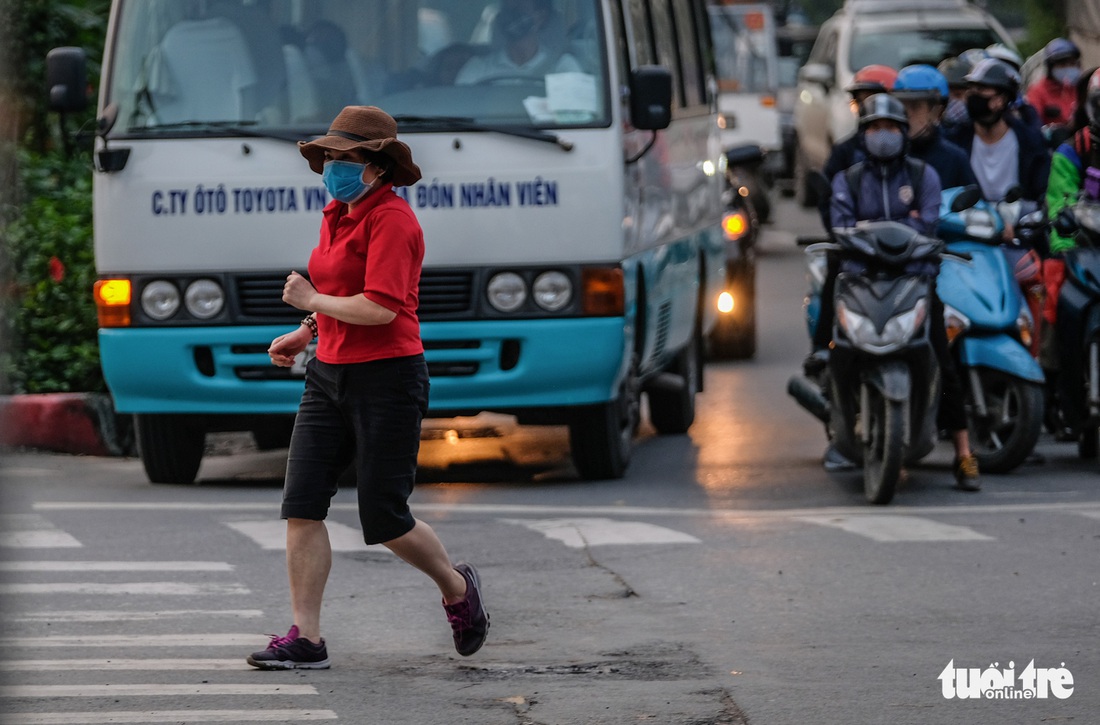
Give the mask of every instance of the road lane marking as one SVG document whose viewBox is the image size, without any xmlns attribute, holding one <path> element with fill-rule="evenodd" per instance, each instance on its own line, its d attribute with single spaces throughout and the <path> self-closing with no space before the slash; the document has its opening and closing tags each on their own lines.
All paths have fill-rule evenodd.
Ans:
<svg viewBox="0 0 1100 725">
<path fill-rule="evenodd" d="M 81 548 L 83 544 L 74 537 L 56 527 L 42 516 L 35 514 L 0 514 L 0 548 Z"/>
<path fill-rule="evenodd" d="M 0 563 L 0 572 L 72 572 L 76 571 L 117 572 L 170 571 L 181 572 L 201 572 L 234 571 L 234 565 L 223 562 L 177 561 L 9 561 Z"/>
<path fill-rule="evenodd" d="M 62 647 L 213 647 L 245 647 L 265 644 L 263 635 L 235 633 L 236 634 L 211 633 L 213 634 L 157 635 L 85 635 L 34 637 L 0 637 L 0 647 L 27 648 Z"/>
<path fill-rule="evenodd" d="M 3 725 L 101 725 L 119 723 L 203 723 L 226 722 L 300 722 L 338 719 L 337 713 L 330 710 L 297 710 L 293 709 L 277 710 L 252 709 L 248 710 L 186 710 L 172 711 L 147 711 L 141 712 L 115 711 L 39 713 L 4 713 Z"/>
<path fill-rule="evenodd" d="M 150 621 L 170 619 L 207 619 L 215 617 L 248 618 L 259 618 L 265 615 L 262 610 L 200 610 L 196 609 L 182 610 L 142 611 L 110 610 L 39 610 L 19 612 L 9 607 L 6 611 L 6 617 L 12 622 L 52 622 L 91 623 L 125 621 Z"/>
<path fill-rule="evenodd" d="M 93 582 L 61 582 L 59 583 L 8 583 L 0 584 L 0 595 L 33 594 L 123 595 L 188 596 L 225 595 L 243 595 L 251 593 L 247 587 L 237 584 L 162 582 L 107 583 Z"/>
<path fill-rule="evenodd" d="M 92 658 L 53 660 L 0 660 L 0 671 L 5 672 L 79 671 L 86 670 L 134 671 L 187 670 L 231 670 L 254 671 L 245 661 L 243 657 L 229 659 L 201 659 L 197 658 L 155 659 L 96 659 Z"/>
<path fill-rule="evenodd" d="M 227 521 L 223 523 L 252 540 L 266 550 L 286 550 L 286 523 L 281 520 L 247 520 L 245 521 Z M 354 552 L 377 551 L 389 553 L 389 549 L 380 545 L 369 546 L 365 544 L 362 532 L 359 528 L 332 521 L 325 521 L 333 552 Z"/>
<path fill-rule="evenodd" d="M 259 696 L 264 695 L 318 695 L 316 688 L 311 685 L 279 684 L 169 684 L 153 683 L 149 684 L 57 685 L 0 685 L 0 697 L 12 698 L 109 697 L 185 696 L 190 695 L 208 696 L 231 695 Z"/>
<path fill-rule="evenodd" d="M 833 527 L 881 542 L 928 542 L 951 541 L 995 541 L 993 537 L 987 536 L 967 527 L 946 524 L 916 516 L 875 514 L 848 517 L 840 516 L 801 516 L 797 520 L 824 526 Z"/>
<path fill-rule="evenodd" d="M 1090 511 L 1083 510 L 1076 513 L 1092 519 L 1100 520 L 1100 510 Z"/>
<path fill-rule="evenodd" d="M 788 519 L 810 516 L 859 516 L 874 515 L 881 509 L 872 506 L 775 509 L 726 509 L 614 506 L 432 503 L 421 503 L 410 506 L 415 513 L 523 515 L 609 516 L 624 517 L 656 516 L 687 517 L 739 520 Z M 32 508 L 43 511 L 204 511 L 215 512 L 278 511 L 279 503 L 246 503 L 158 502 L 154 503 L 118 502 L 35 502 Z M 1100 513 L 1100 502 L 1071 502 L 930 506 L 892 505 L 893 509 L 906 514 L 928 515 L 1069 512 L 1077 513 L 1092 512 Z M 357 512 L 358 506 L 354 503 L 334 503 L 329 510 L 343 512 Z"/>
<path fill-rule="evenodd" d="M 698 538 L 675 530 L 643 522 L 626 522 L 603 518 L 564 518 L 560 519 L 501 519 L 501 522 L 522 526 L 542 534 L 548 538 L 557 540 L 572 548 L 600 545 L 630 545 L 649 544 L 702 543 Z"/>
</svg>

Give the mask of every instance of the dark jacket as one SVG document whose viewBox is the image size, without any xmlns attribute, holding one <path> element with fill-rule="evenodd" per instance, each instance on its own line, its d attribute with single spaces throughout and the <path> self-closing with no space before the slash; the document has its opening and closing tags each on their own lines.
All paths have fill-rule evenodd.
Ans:
<svg viewBox="0 0 1100 725">
<path fill-rule="evenodd" d="M 910 156 L 921 160 L 930 165 L 938 173 L 943 189 L 972 185 L 977 185 L 977 180 L 970 166 L 968 153 L 945 137 L 940 128 L 936 127 L 929 135 L 910 140 Z"/>
<path fill-rule="evenodd" d="M 1004 116 L 1005 120 L 1016 135 L 1019 148 L 1018 166 L 1019 170 L 1019 182 L 1025 199 L 1040 202 L 1044 200 L 1050 169 L 1050 154 L 1044 138 L 1034 127 L 1010 113 Z M 971 153 L 975 134 L 974 125 L 970 123 L 957 128 L 955 136 L 948 138 L 961 147 L 968 157 Z"/>
</svg>

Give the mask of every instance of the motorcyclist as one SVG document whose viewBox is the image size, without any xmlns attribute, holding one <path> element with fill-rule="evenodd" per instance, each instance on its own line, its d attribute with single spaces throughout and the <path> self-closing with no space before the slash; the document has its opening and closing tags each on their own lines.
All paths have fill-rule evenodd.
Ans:
<svg viewBox="0 0 1100 725">
<path fill-rule="evenodd" d="M 1031 85 L 1027 92 L 1028 102 L 1037 109 L 1044 126 L 1066 126 L 1072 123 L 1077 100 L 1075 85 L 1082 72 L 1080 50 L 1073 42 L 1063 38 L 1054 38 L 1043 49 L 1043 65 L 1046 73 L 1043 78 Z"/>
<path fill-rule="evenodd" d="M 973 66 L 959 57 L 949 57 L 940 62 L 937 68 L 944 76 L 948 84 L 949 96 L 942 117 L 941 126 L 947 137 L 952 137 L 957 128 L 969 122 L 969 117 L 966 107 L 966 93 L 968 85 L 964 78 L 969 73 Z"/>
<path fill-rule="evenodd" d="M 940 121 L 949 96 L 948 81 L 940 71 L 930 65 L 916 64 L 904 67 L 900 71 L 891 94 L 903 102 L 909 124 L 909 155 L 930 164 L 940 177 L 942 188 L 948 188 L 972 185 L 977 183 L 965 151 L 945 138 L 940 128 Z"/>
<path fill-rule="evenodd" d="M 1049 174 L 1050 158 L 1045 141 L 1039 131 L 1009 111 L 1019 92 L 1020 76 L 1010 65 L 993 58 L 986 58 L 978 63 L 965 78 L 968 84 L 967 107 L 971 122 L 958 128 L 952 139 L 968 153 L 972 169 L 987 201 L 1000 201 L 1011 187 L 1020 186 L 1023 198 L 1038 202 L 1043 199 Z"/>
<path fill-rule="evenodd" d="M 889 66 L 873 64 L 859 69 L 845 89 L 851 96 L 856 108 L 860 107 L 865 99 L 873 94 L 887 92 L 893 88 L 898 72 Z M 863 158 L 863 151 L 860 144 L 859 134 L 856 133 L 834 144 L 823 169 L 824 177 L 831 181 L 835 175 Z M 828 197 L 820 200 L 819 209 L 824 227 L 828 230 L 831 226 Z"/>
<path fill-rule="evenodd" d="M 1088 124 L 1059 146 L 1053 155 L 1046 199 L 1048 214 L 1052 220 L 1068 205 L 1072 204 L 1080 197 L 1100 202 L 1100 70 L 1094 70 L 1088 79 L 1083 105 Z M 1053 334 L 1056 322 L 1058 297 L 1065 278 L 1064 253 L 1076 247 L 1075 240 L 1052 231 L 1050 239 L 1050 258 L 1043 260 L 1043 278 L 1046 294 L 1043 316 L 1045 324 L 1040 359 L 1052 388 L 1057 390 L 1059 359 Z"/>
<path fill-rule="evenodd" d="M 895 220 L 908 225 L 921 233 L 932 234 L 939 215 L 941 187 L 938 175 L 931 165 L 908 157 L 908 120 L 902 102 L 884 92 L 867 97 L 861 105 L 857 136 L 865 156 L 864 160 L 836 174 L 832 180 L 831 223 L 833 227 L 852 227 L 859 221 Z M 940 365 L 943 387 L 938 417 L 940 427 L 951 432 L 955 448 L 954 472 L 957 488 L 968 491 L 980 490 L 978 463 L 970 449 L 962 385 L 948 350 L 942 302 L 936 296 L 933 282 L 930 306 L 931 341 Z M 823 350 L 831 344 L 834 312 L 833 297 L 839 261 L 833 256 L 830 260 L 821 299 L 821 309 L 814 335 L 814 350 Z M 850 465 L 830 444 L 823 462 L 827 470 L 841 470 Z M 820 356 L 814 353 L 807 361 L 809 368 L 819 364 Z M 934 277 L 935 269 L 927 271 Z"/>
</svg>

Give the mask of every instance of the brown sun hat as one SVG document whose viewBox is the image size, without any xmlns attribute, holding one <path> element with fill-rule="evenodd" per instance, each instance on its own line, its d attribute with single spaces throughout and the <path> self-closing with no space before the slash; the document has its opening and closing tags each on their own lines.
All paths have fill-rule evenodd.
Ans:
<svg viewBox="0 0 1100 725">
<path fill-rule="evenodd" d="M 309 142 L 299 142 L 299 151 L 308 161 L 311 169 L 319 175 L 323 170 L 325 151 L 347 151 L 353 149 L 360 149 L 389 156 L 395 162 L 392 174 L 392 181 L 395 186 L 407 186 L 415 183 L 422 178 L 420 169 L 413 161 L 411 150 L 407 145 L 397 139 L 397 123 L 391 116 L 379 108 L 372 106 L 346 106 L 334 119 L 326 135 Z"/>
</svg>

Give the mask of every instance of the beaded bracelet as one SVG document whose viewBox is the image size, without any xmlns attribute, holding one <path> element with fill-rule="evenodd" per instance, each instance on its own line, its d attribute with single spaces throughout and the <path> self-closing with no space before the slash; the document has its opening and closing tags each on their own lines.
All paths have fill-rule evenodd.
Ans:
<svg viewBox="0 0 1100 725">
<path fill-rule="evenodd" d="M 302 320 L 300 324 L 307 326 L 311 330 L 313 337 L 318 337 L 318 327 L 316 319 L 312 315 L 308 315 Z"/>
</svg>

